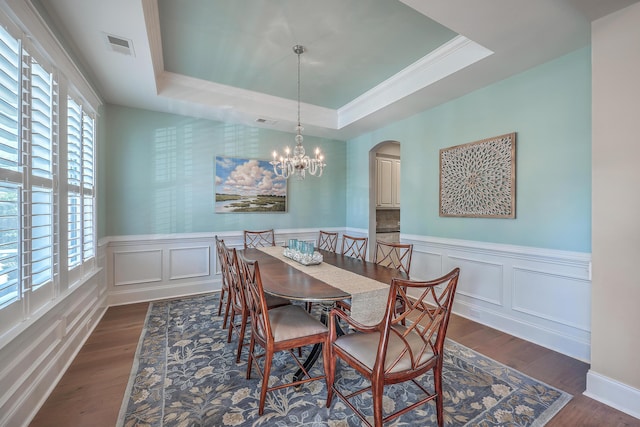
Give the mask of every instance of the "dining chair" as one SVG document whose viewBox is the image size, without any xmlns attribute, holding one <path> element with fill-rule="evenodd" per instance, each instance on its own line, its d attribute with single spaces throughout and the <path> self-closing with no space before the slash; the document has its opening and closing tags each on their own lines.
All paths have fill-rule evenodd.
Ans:
<svg viewBox="0 0 640 427">
<path fill-rule="evenodd" d="M 367 247 L 368 241 L 368 237 L 356 237 L 343 234 L 342 243 L 342 255 L 348 256 L 360 259 L 364 261 L 366 260 Z"/>
<path fill-rule="evenodd" d="M 323 359 L 328 360 L 328 330 L 326 326 L 307 312 L 300 306 L 294 304 L 268 309 L 259 269 L 258 261 L 246 259 L 243 254 L 239 254 L 239 261 L 241 276 L 246 290 L 247 302 L 252 322 L 246 378 L 250 379 L 254 362 L 262 380 L 258 415 L 263 415 L 266 393 L 288 387 L 301 385 L 305 383 L 326 378 L 327 371 L 325 366 L 324 375 L 311 377 L 308 370 L 291 349 L 316 344 L 322 344 Z M 298 367 L 304 374 L 300 379 L 269 385 L 273 357 L 275 352 L 285 351 L 291 356 Z M 262 370 L 258 360 L 264 358 Z M 259 354 L 256 345 L 263 349 Z"/>
<path fill-rule="evenodd" d="M 256 231 L 244 230 L 244 249 L 271 246 L 275 246 L 275 236 L 274 229 L 270 229 L 268 230 Z"/>
<path fill-rule="evenodd" d="M 228 248 L 224 242 L 222 244 L 223 256 L 227 265 L 226 274 L 226 279 L 229 286 L 229 297 L 230 303 L 229 322 L 227 338 L 227 342 L 231 342 L 233 331 L 238 335 L 238 342 L 236 356 L 236 362 L 240 361 L 243 346 L 245 345 L 245 334 L 249 316 L 249 311 L 246 302 L 246 292 L 241 279 L 236 248 Z M 269 295 L 266 299 L 267 309 L 290 304 L 290 300 L 274 296 Z M 235 322 L 237 316 L 241 317 L 239 323 Z"/>
<path fill-rule="evenodd" d="M 379 265 L 396 269 L 405 273 L 409 278 L 413 248 L 413 244 L 398 243 L 394 243 L 377 240 L 375 249 L 373 262 Z"/>
<path fill-rule="evenodd" d="M 374 255 L 374 263 L 387 267 L 392 268 L 405 273 L 408 279 L 410 270 L 413 250 L 413 244 L 397 243 L 388 242 L 377 240 Z M 396 310 L 401 313 L 405 309 L 403 300 L 401 298 L 397 298 L 396 305 Z"/>
<path fill-rule="evenodd" d="M 438 426 L 444 425 L 442 378 L 443 353 L 446 333 L 459 276 L 460 268 L 454 268 L 451 272 L 439 278 L 428 281 L 413 281 L 405 279 L 393 279 L 384 316 L 378 325 L 365 326 L 353 320 L 343 311 L 337 308 L 332 309 L 329 321 L 330 345 L 329 358 L 325 360 L 327 367 L 327 407 L 331 407 L 333 392 L 367 425 L 371 426 L 364 413 L 350 399 L 366 391 L 370 391 L 372 397 L 374 426 L 378 426 L 432 400 L 435 401 Z M 385 386 L 410 381 L 424 394 L 421 399 L 390 414 L 383 414 L 383 395 Z M 359 390 L 342 392 L 335 386 L 336 364 L 339 357 L 368 380 L 368 386 Z M 337 334 L 338 319 L 347 323 L 353 332 L 341 336 Z M 433 371 L 433 384 L 428 391 L 425 378 L 416 379 L 429 371 Z M 399 314 L 395 309 L 396 296 L 402 298 L 407 309 Z M 407 289 L 419 294 L 417 298 L 409 298 Z"/>
<path fill-rule="evenodd" d="M 329 232 L 321 230 L 320 229 L 317 244 L 317 248 L 323 250 L 332 252 L 336 252 L 337 246 L 338 236 L 338 232 Z"/>
<path fill-rule="evenodd" d="M 220 239 L 216 234 L 215 241 L 217 258 L 220 266 L 221 276 L 221 287 L 218 311 L 218 316 L 221 316 L 223 304 L 225 308 L 224 312 L 223 329 L 227 328 L 227 323 L 231 300 L 229 296 L 229 288 L 226 271 L 226 261 L 224 251 L 224 241 Z"/>
</svg>

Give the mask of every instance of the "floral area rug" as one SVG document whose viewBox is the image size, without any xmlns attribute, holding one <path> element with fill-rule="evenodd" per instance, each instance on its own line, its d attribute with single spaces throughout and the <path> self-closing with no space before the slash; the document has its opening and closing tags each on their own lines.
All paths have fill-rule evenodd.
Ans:
<svg viewBox="0 0 640 427">
<path fill-rule="evenodd" d="M 236 342 L 226 343 L 227 331 L 222 329 L 222 317 L 217 315 L 219 293 L 151 303 L 140 339 L 131 375 L 118 420 L 118 427 L 144 426 L 361 426 L 361 420 L 335 396 L 331 408 L 326 408 L 326 384 L 322 381 L 307 383 L 298 391 L 291 387 L 268 393 L 263 416 L 257 415 L 261 380 L 254 368 L 251 380 L 246 379 L 247 351 L 245 347 L 241 363 L 235 363 Z M 542 426 L 572 398 L 569 394 L 549 386 L 471 350 L 451 340 L 447 340 L 443 373 L 445 426 Z M 421 391 L 410 383 L 385 387 L 384 409 L 390 411 L 415 400 Z M 435 404 L 428 403 L 392 421 L 391 426 L 421 426 L 436 425 Z M 341 389 L 355 389 L 364 381 L 359 374 L 339 361 L 335 378 Z M 274 359 L 270 383 L 284 377 L 290 379 L 296 369 L 288 354 L 283 353 Z M 368 409 L 371 416 L 370 396 L 363 394 L 356 407 Z M 431 374 L 425 374 L 421 379 L 428 389 L 432 387 Z M 321 357 L 313 369 L 322 370 Z"/>
</svg>

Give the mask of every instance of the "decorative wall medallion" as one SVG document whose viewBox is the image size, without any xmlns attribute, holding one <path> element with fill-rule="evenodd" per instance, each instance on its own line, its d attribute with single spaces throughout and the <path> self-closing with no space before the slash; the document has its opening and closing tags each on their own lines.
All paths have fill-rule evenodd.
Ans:
<svg viewBox="0 0 640 427">
<path fill-rule="evenodd" d="M 470 143 L 446 148 L 440 150 L 440 216 L 461 217 L 515 218 L 515 154 L 516 132 Z"/>
</svg>

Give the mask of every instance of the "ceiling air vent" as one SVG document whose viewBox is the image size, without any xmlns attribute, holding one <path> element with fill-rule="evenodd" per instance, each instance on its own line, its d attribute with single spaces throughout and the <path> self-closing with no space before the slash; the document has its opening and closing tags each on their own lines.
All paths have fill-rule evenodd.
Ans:
<svg viewBox="0 0 640 427">
<path fill-rule="evenodd" d="M 270 125 L 272 126 L 276 124 L 277 122 L 278 121 L 262 118 L 258 118 L 254 121 L 257 123 L 261 124 Z"/>
<path fill-rule="evenodd" d="M 109 50 L 130 56 L 134 56 L 133 44 L 131 40 L 117 36 L 109 34 L 105 34 L 105 40 L 109 49 Z"/>
</svg>

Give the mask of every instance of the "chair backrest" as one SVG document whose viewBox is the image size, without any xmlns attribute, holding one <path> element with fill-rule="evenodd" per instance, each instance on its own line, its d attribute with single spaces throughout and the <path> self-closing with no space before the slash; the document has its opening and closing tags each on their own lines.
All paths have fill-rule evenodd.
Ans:
<svg viewBox="0 0 640 427">
<path fill-rule="evenodd" d="M 224 250 L 223 246 L 224 242 L 225 241 L 221 240 L 216 234 L 215 239 L 216 251 L 218 262 L 219 260 L 221 274 L 222 276 L 223 284 L 226 284 L 225 279 L 226 281 L 224 270 L 225 267 L 224 262 Z"/>
<path fill-rule="evenodd" d="M 405 279 L 393 279 L 384 319 L 379 325 L 381 335 L 374 370 L 378 374 L 387 374 L 392 371 L 394 375 L 400 375 L 399 371 L 403 371 L 407 378 L 420 375 L 433 367 L 433 356 L 438 357 L 437 363 L 442 363 L 442 354 L 448 325 L 459 276 L 460 268 L 454 268 L 451 272 L 439 278 L 428 281 L 413 281 Z M 406 308 L 401 314 L 395 308 L 398 297 L 402 300 Z M 407 296 L 413 290 L 412 297 Z M 419 297 L 414 297 L 419 291 Z"/>
<path fill-rule="evenodd" d="M 231 303 L 239 310 L 244 310 L 246 306 L 245 301 L 245 292 L 242 285 L 238 263 L 238 258 L 236 249 L 227 247 L 223 241 L 222 246 L 222 250 L 225 267 L 223 271 L 224 277 L 229 288 Z"/>
<path fill-rule="evenodd" d="M 338 232 L 328 232 L 320 230 L 318 238 L 317 247 L 319 249 L 328 251 L 335 252 L 337 248 Z"/>
<path fill-rule="evenodd" d="M 268 230 L 256 231 L 244 230 L 244 248 L 251 248 L 271 246 L 275 246 L 275 238 L 274 229 Z"/>
<path fill-rule="evenodd" d="M 374 256 L 374 263 L 387 267 L 393 268 L 403 272 L 408 276 L 410 271 L 413 247 L 413 244 L 395 243 L 386 242 L 378 240 L 376 243 L 376 248 Z"/>
<path fill-rule="evenodd" d="M 265 343 L 273 340 L 273 337 L 269 321 L 267 304 L 261 279 L 258 261 L 248 259 L 241 253 L 238 257 L 238 261 L 241 281 L 245 291 L 245 300 L 246 306 L 250 313 L 252 325 L 252 334 L 255 334 L 255 338 Z"/>
<path fill-rule="evenodd" d="M 368 237 L 355 237 L 343 234 L 342 245 L 342 255 L 358 258 L 364 261 L 366 261 L 367 246 L 368 242 Z"/>
</svg>

